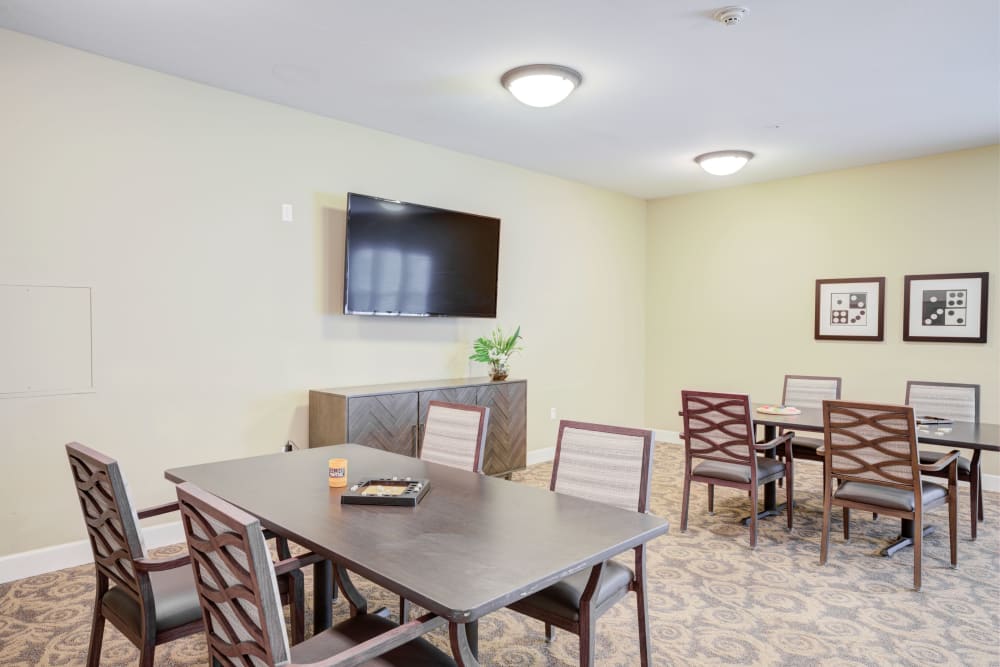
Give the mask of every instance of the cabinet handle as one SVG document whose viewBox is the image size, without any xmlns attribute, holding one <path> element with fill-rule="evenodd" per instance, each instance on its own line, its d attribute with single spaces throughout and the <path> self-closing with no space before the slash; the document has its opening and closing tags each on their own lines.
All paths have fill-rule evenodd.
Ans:
<svg viewBox="0 0 1000 667">
<path fill-rule="evenodd" d="M 411 428 L 412 446 L 412 454 L 413 458 L 419 458 L 418 445 L 418 436 L 419 428 L 417 424 L 413 424 Z"/>
</svg>

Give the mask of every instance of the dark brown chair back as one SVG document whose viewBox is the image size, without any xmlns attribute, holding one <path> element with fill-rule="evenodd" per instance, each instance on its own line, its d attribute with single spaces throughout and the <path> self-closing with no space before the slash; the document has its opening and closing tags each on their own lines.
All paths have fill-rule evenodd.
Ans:
<svg viewBox="0 0 1000 667">
<path fill-rule="evenodd" d="M 749 395 L 686 390 L 682 390 L 682 407 L 685 441 L 686 459 L 697 458 L 753 466 L 755 462 L 755 453 L 752 446 L 754 433 L 750 412 Z"/>
<path fill-rule="evenodd" d="M 177 488 L 182 520 L 194 572 L 211 657 L 222 663 L 248 666 L 286 664 L 289 659 L 289 647 L 274 570 L 259 521 L 250 515 L 186 482 Z"/>
<path fill-rule="evenodd" d="M 652 431 L 563 420 L 560 424 L 550 487 L 553 491 L 603 503 L 633 511 L 645 512 L 648 508 L 652 465 Z"/>
<path fill-rule="evenodd" d="M 831 475 L 844 481 L 856 481 L 912 490 L 920 497 L 920 478 L 913 411 L 911 407 L 835 401 L 824 401 L 825 447 L 826 470 Z"/>
<path fill-rule="evenodd" d="M 73 441 L 65 446 L 92 550 L 95 564 L 98 572 L 131 593 L 138 601 L 142 597 L 134 560 L 144 558 L 146 553 L 135 509 L 130 499 L 127 487 L 117 461 L 79 443 Z"/>
</svg>

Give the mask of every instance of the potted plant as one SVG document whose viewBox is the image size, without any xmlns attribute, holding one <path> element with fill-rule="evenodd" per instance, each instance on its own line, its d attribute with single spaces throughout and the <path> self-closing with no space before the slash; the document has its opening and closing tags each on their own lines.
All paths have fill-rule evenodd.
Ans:
<svg viewBox="0 0 1000 667">
<path fill-rule="evenodd" d="M 521 337 L 519 325 L 512 335 L 506 336 L 499 326 L 489 336 L 476 339 L 473 344 L 473 353 L 469 358 L 475 361 L 490 364 L 490 373 L 492 381 L 500 381 L 506 379 L 509 371 L 509 359 L 512 354 L 522 348 L 515 346 Z"/>
</svg>

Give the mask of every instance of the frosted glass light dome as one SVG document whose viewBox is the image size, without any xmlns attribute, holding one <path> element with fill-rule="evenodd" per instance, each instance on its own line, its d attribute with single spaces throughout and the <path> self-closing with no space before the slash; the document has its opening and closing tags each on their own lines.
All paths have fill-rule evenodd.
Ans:
<svg viewBox="0 0 1000 667">
<path fill-rule="evenodd" d="M 518 67 L 508 71 L 501 78 L 502 85 L 509 90 L 514 97 L 524 104 L 540 108 L 553 106 L 566 99 L 581 82 L 581 75 L 573 69 L 559 65 L 537 64 Z"/>
<path fill-rule="evenodd" d="M 694 161 L 700 165 L 703 170 L 712 175 L 723 176 L 734 174 L 743 168 L 754 156 L 752 152 L 740 150 L 728 150 L 706 153 L 695 157 Z"/>
</svg>

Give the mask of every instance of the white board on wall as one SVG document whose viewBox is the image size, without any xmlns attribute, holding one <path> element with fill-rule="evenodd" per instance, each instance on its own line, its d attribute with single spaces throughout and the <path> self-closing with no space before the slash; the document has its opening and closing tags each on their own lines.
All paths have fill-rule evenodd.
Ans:
<svg viewBox="0 0 1000 667">
<path fill-rule="evenodd" d="M 92 291 L 90 287 L 20 285 L 0 285 L 0 398 L 90 392 L 94 391 L 92 353 Z"/>
</svg>

